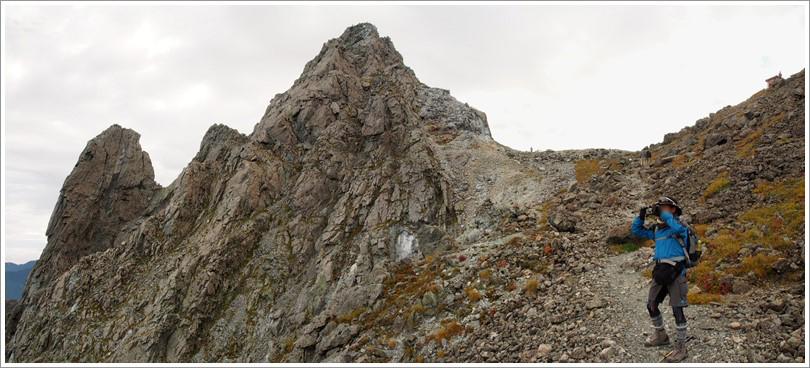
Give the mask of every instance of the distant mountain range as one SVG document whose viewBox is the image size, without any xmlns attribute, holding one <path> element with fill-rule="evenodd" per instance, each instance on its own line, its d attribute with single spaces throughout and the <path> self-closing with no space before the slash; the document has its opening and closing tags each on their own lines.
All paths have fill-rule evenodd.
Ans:
<svg viewBox="0 0 810 368">
<path fill-rule="evenodd" d="M 17 264 L 9 262 L 5 262 L 5 273 L 4 277 L 5 281 L 5 300 L 15 300 L 21 297 L 25 284 L 28 275 L 36 262 L 36 259 L 23 264 Z"/>
</svg>

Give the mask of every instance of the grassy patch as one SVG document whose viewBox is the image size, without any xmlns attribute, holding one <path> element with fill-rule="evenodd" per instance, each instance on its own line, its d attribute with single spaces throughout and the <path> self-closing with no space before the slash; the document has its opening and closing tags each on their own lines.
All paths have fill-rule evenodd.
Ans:
<svg viewBox="0 0 810 368">
<path fill-rule="evenodd" d="M 724 303 L 726 298 L 722 295 L 707 293 L 699 293 L 687 294 L 687 300 L 688 304 L 695 305 L 700 305 L 712 303 Z"/>
<path fill-rule="evenodd" d="M 449 339 L 464 332 L 464 327 L 454 320 L 448 322 L 443 324 L 445 325 L 437 331 L 431 336 L 434 340 L 438 342 L 442 340 Z"/>
<path fill-rule="evenodd" d="M 705 224 L 692 224 L 693 227 L 698 237 L 703 238 L 705 237 L 709 227 L 709 225 Z"/>
<path fill-rule="evenodd" d="M 760 197 L 765 197 L 770 203 L 757 206 L 743 213 L 738 219 L 742 222 L 752 223 L 755 227 L 743 233 L 744 241 L 760 244 L 773 249 L 784 249 L 792 244 L 791 238 L 798 238 L 801 234 L 804 227 L 804 178 L 795 178 L 776 182 L 765 182 L 758 185 L 753 192 Z"/>
<path fill-rule="evenodd" d="M 578 182 L 584 182 L 596 175 L 601 173 L 607 169 L 613 170 L 621 168 L 618 160 L 606 160 L 584 159 L 582 160 L 578 160 L 575 164 L 575 177 Z"/>
<path fill-rule="evenodd" d="M 471 286 L 468 287 L 464 289 L 464 291 L 467 296 L 468 299 L 473 302 L 477 302 L 480 300 L 481 296 L 480 292 Z"/>
<path fill-rule="evenodd" d="M 758 254 L 753 256 L 749 256 L 742 259 L 741 264 L 741 271 L 746 272 L 753 272 L 759 277 L 764 277 L 770 273 L 772 264 L 780 257 L 773 255 Z"/>
<path fill-rule="evenodd" d="M 538 280 L 533 277 L 528 280 L 527 281 L 524 285 L 522 289 L 524 293 L 528 294 L 533 295 L 536 293 L 538 285 Z"/>
<path fill-rule="evenodd" d="M 703 194 L 703 200 L 707 199 L 715 195 L 720 192 L 729 188 L 731 183 L 727 177 L 728 173 L 721 173 L 715 180 L 711 182 L 705 190 Z"/>
<path fill-rule="evenodd" d="M 519 247 L 523 245 L 524 243 L 524 238 L 520 236 L 516 236 L 512 238 L 504 245 L 511 247 Z"/>
<path fill-rule="evenodd" d="M 732 286 L 726 280 L 724 272 L 715 270 L 713 266 L 706 262 L 707 263 L 702 263 L 697 266 L 692 274 L 694 280 L 701 289 L 709 293 L 718 294 L 726 294 L 730 292 Z"/>
<path fill-rule="evenodd" d="M 356 309 L 339 316 L 335 319 L 335 322 L 339 324 L 342 323 L 348 323 L 353 321 L 356 319 L 365 312 L 367 311 L 367 308 L 358 308 Z"/>
<path fill-rule="evenodd" d="M 611 247 L 612 252 L 620 254 L 625 253 L 633 252 L 637 250 L 641 247 L 641 243 L 625 243 L 623 244 L 615 245 Z"/>
<path fill-rule="evenodd" d="M 736 222 L 745 226 L 745 231 L 732 228 L 721 228 L 705 241 L 706 246 L 701 261 L 690 273 L 690 277 L 702 290 L 715 294 L 724 294 L 731 291 L 727 275 L 746 275 L 751 272 L 755 274 L 759 283 L 775 276 L 771 268 L 774 261 L 781 257 L 787 256 L 786 252 L 802 235 L 804 224 L 804 178 L 789 178 L 784 180 L 760 183 L 752 192 L 762 200 L 762 204 L 755 206 L 739 215 Z M 758 253 L 739 258 L 739 254 L 742 244 L 754 244 L 774 251 Z M 708 225 L 697 225 L 696 230 L 699 235 L 705 235 Z"/>
<path fill-rule="evenodd" d="M 685 161 L 686 155 L 680 154 L 682 155 L 678 155 L 672 160 L 671 165 L 673 168 L 677 168 L 682 167 L 685 163 Z"/>
<path fill-rule="evenodd" d="M 489 269 L 485 269 L 479 272 L 479 278 L 482 280 L 487 280 L 491 276 L 491 272 Z"/>
<path fill-rule="evenodd" d="M 760 142 L 764 132 L 780 121 L 781 121 L 783 114 L 781 113 L 772 118 L 760 128 L 754 130 L 739 142 L 736 147 L 737 151 L 737 158 L 750 158 L 756 153 L 755 146 Z"/>
<path fill-rule="evenodd" d="M 577 182 L 583 182 L 589 179 L 601 170 L 599 164 L 599 160 L 580 160 L 575 163 L 575 175 Z"/>
</svg>

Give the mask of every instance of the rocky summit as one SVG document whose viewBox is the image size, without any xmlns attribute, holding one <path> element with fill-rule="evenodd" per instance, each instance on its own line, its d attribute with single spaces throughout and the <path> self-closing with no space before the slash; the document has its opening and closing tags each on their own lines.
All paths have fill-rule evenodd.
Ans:
<svg viewBox="0 0 810 368">
<path fill-rule="evenodd" d="M 196 155 L 167 188 L 156 184 L 149 155 L 140 149 L 138 133 L 115 124 L 88 142 L 61 190 L 47 230 L 48 242 L 27 283 L 22 298 L 6 312 L 6 360 L 19 362 L 658 362 L 667 351 L 642 345 L 650 329 L 645 307 L 652 244 L 633 237 L 628 228 L 637 210 L 664 194 L 676 197 L 707 247 L 700 265 L 689 271 L 690 362 L 804 362 L 804 70 L 738 105 L 727 107 L 648 147 L 654 155 L 651 166 L 640 165 L 638 152 L 598 149 L 520 153 L 492 140 L 485 114 L 452 97 L 449 91 L 422 85 L 389 40 L 369 24 L 357 24 L 325 44 L 288 91 L 275 96 L 249 136 L 221 124 L 209 128 Z M 670 332 L 674 332 L 671 314 L 662 306 Z"/>
</svg>

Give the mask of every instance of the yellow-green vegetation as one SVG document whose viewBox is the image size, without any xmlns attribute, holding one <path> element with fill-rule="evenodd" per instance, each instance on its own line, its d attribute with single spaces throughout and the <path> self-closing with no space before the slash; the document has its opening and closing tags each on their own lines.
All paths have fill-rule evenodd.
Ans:
<svg viewBox="0 0 810 368">
<path fill-rule="evenodd" d="M 524 239 L 523 237 L 519 236 L 515 236 L 505 243 L 505 246 L 512 247 L 519 247 L 523 245 Z"/>
<path fill-rule="evenodd" d="M 615 245 L 611 247 L 612 252 L 620 254 L 625 253 L 632 252 L 637 250 L 641 247 L 642 243 L 625 243 L 623 244 Z"/>
<path fill-rule="evenodd" d="M 421 297 L 426 291 L 436 291 L 435 281 L 441 278 L 440 271 L 443 267 L 443 262 L 439 259 L 432 257 L 427 257 L 420 272 L 415 272 L 413 264 L 407 263 L 397 268 L 384 282 L 383 303 L 368 313 L 360 313 L 366 329 L 391 324 L 401 313 L 410 318 L 414 313 L 425 313 L 425 308 L 421 306 L 415 306 L 411 302 Z"/>
<path fill-rule="evenodd" d="M 587 180 L 600 171 L 599 160 L 578 160 L 575 165 L 575 175 L 577 182 L 582 182 Z"/>
<path fill-rule="evenodd" d="M 682 166 L 684 165 L 686 156 L 682 154 L 677 156 L 672 160 L 671 164 L 673 168 L 677 168 Z"/>
<path fill-rule="evenodd" d="M 540 231 L 544 232 L 549 230 L 550 226 L 547 221 L 548 219 L 548 215 L 550 211 L 552 205 L 551 201 L 546 201 L 538 208 L 539 212 L 539 215 L 537 220 L 540 225 Z M 567 191 L 567 189 L 563 189 L 558 193 L 557 197 L 562 197 Z"/>
<path fill-rule="evenodd" d="M 339 324 L 342 323 L 346 323 L 354 321 L 356 319 L 365 312 L 367 311 L 367 308 L 358 308 L 339 316 L 335 319 L 335 322 Z"/>
<path fill-rule="evenodd" d="M 700 292 L 702 293 L 687 293 L 687 303 L 693 305 L 699 305 L 713 303 L 724 303 L 726 298 L 722 295 Z"/>
<path fill-rule="evenodd" d="M 443 327 L 441 328 L 432 335 L 433 339 L 438 342 L 445 339 L 449 339 L 464 332 L 464 327 L 454 320 L 450 321 L 442 321 Z"/>
<path fill-rule="evenodd" d="M 640 274 L 642 275 L 641 276 L 648 279 L 652 277 L 652 269 L 650 268 L 649 268 L 642 270 Z"/>
<path fill-rule="evenodd" d="M 524 284 L 523 289 L 522 289 L 524 293 L 532 295 L 535 294 L 538 286 L 538 282 L 537 278 L 532 277 Z"/>
<path fill-rule="evenodd" d="M 408 327 L 412 328 L 414 327 L 415 317 L 418 315 L 424 315 L 427 310 L 424 306 L 417 304 L 412 304 L 409 308 L 408 306 L 406 310 L 403 314 L 405 318 L 405 322 Z"/>
<path fill-rule="evenodd" d="M 756 255 L 743 258 L 741 262 L 742 268 L 737 271 L 744 271 L 753 272 L 759 277 L 764 277 L 771 271 L 771 266 L 779 257 L 775 255 L 756 254 Z"/>
<path fill-rule="evenodd" d="M 281 362 L 284 357 L 292 351 L 293 346 L 296 339 L 295 337 L 287 337 L 283 342 L 283 349 L 277 350 L 271 359 L 270 358 L 271 362 Z"/>
<path fill-rule="evenodd" d="M 473 302 L 477 302 L 480 300 L 481 296 L 480 292 L 478 292 L 478 290 L 471 286 L 468 287 L 463 290 L 466 294 L 468 299 Z"/>
<path fill-rule="evenodd" d="M 702 195 L 704 200 L 709 198 L 724 190 L 729 188 L 731 183 L 727 176 L 729 174 L 724 172 L 719 175 L 715 180 L 710 183 Z"/>
<path fill-rule="evenodd" d="M 491 272 L 489 269 L 485 269 L 479 272 L 479 278 L 482 280 L 487 280 L 491 276 Z"/>
<path fill-rule="evenodd" d="M 709 227 L 709 225 L 705 224 L 696 224 L 692 225 L 698 237 L 702 238 L 705 237 Z"/>
<path fill-rule="evenodd" d="M 746 275 L 752 271 L 760 282 L 773 277 L 772 265 L 801 236 L 804 224 L 804 178 L 789 178 L 784 180 L 760 183 L 752 192 L 762 199 L 762 203 L 740 214 L 737 219 L 738 223 L 747 224 L 745 232 L 729 228 L 721 228 L 704 241 L 707 245 L 700 263 L 690 272 L 690 278 L 706 293 L 724 294 L 730 291 L 728 275 Z M 772 250 L 767 252 L 757 252 L 739 258 L 740 249 L 743 244 L 752 244 Z M 705 236 L 707 225 L 695 225 L 698 235 Z"/>
<path fill-rule="evenodd" d="M 759 143 L 764 132 L 780 121 L 781 121 L 783 114 L 781 113 L 772 118 L 761 127 L 753 131 L 740 141 L 736 146 L 738 154 L 737 155 L 738 158 L 750 158 L 756 153 L 755 146 Z"/>
<path fill-rule="evenodd" d="M 588 180 L 595 175 L 599 174 L 605 170 L 604 166 L 609 169 L 618 169 L 619 164 L 619 160 L 608 160 L 586 159 L 578 160 L 575 164 L 575 177 L 578 182 L 583 182 Z"/>
<path fill-rule="evenodd" d="M 412 330 L 418 325 L 420 317 L 426 317 L 435 316 L 447 307 L 440 303 L 434 308 L 429 308 L 413 301 L 421 299 L 424 294 L 429 291 L 436 291 L 441 280 L 451 276 L 454 269 L 446 264 L 442 258 L 434 255 L 426 257 L 424 261 L 420 263 L 405 262 L 396 267 L 383 282 L 382 300 L 372 309 L 358 309 L 335 318 L 340 320 L 362 325 L 363 330 L 372 331 L 371 339 L 363 339 L 350 347 L 354 352 L 362 348 L 371 351 L 378 349 L 390 349 L 391 339 L 400 334 L 405 330 Z M 424 358 L 415 354 L 413 348 L 406 346 L 407 355 L 414 362 L 424 361 Z M 374 355 L 374 362 L 385 362 L 384 355 Z"/>
<path fill-rule="evenodd" d="M 747 231 L 748 236 L 764 245 L 778 249 L 786 247 L 792 243 L 784 237 L 793 238 L 799 236 L 804 226 L 804 192 L 805 182 L 804 178 L 795 178 L 776 182 L 763 182 L 752 191 L 759 196 L 769 198 L 775 201 L 765 205 L 756 207 L 740 216 L 741 221 L 750 222 L 760 226 L 765 226 L 767 231 L 763 233 L 752 230 Z"/>
</svg>

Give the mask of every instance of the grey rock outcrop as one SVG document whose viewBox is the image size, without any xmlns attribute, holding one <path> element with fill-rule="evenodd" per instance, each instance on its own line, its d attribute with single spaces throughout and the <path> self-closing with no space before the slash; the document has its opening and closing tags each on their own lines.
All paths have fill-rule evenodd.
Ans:
<svg viewBox="0 0 810 368">
<path fill-rule="evenodd" d="M 325 331 L 329 320 L 372 305 L 381 294 L 384 281 L 395 264 L 450 249 L 460 222 L 457 202 L 475 189 L 467 181 L 471 163 L 457 160 L 473 147 L 488 149 L 488 164 L 517 169 L 520 165 L 503 154 L 491 137 L 484 114 L 452 98 L 447 91 L 431 88 L 418 81 L 388 38 L 380 37 L 371 24 L 358 24 L 325 44 L 288 91 L 274 97 L 249 137 L 220 124 L 209 128 L 195 157 L 168 188 L 155 185 L 148 155 L 139 149 L 136 133 L 115 125 L 90 142 L 63 189 L 48 230 L 49 244 L 15 312 L 19 322 L 12 327 L 6 356 L 14 361 L 231 361 L 323 361 L 336 353 L 357 332 L 354 327 Z M 472 213 L 495 193 L 469 201 L 465 207 Z M 287 336 L 311 336 L 305 345 L 285 344 Z M 537 185 L 534 175 L 520 174 L 509 179 Z M 486 165 L 478 164 L 478 173 L 492 170 Z M 505 197 L 493 201 L 506 207 Z"/>
</svg>

